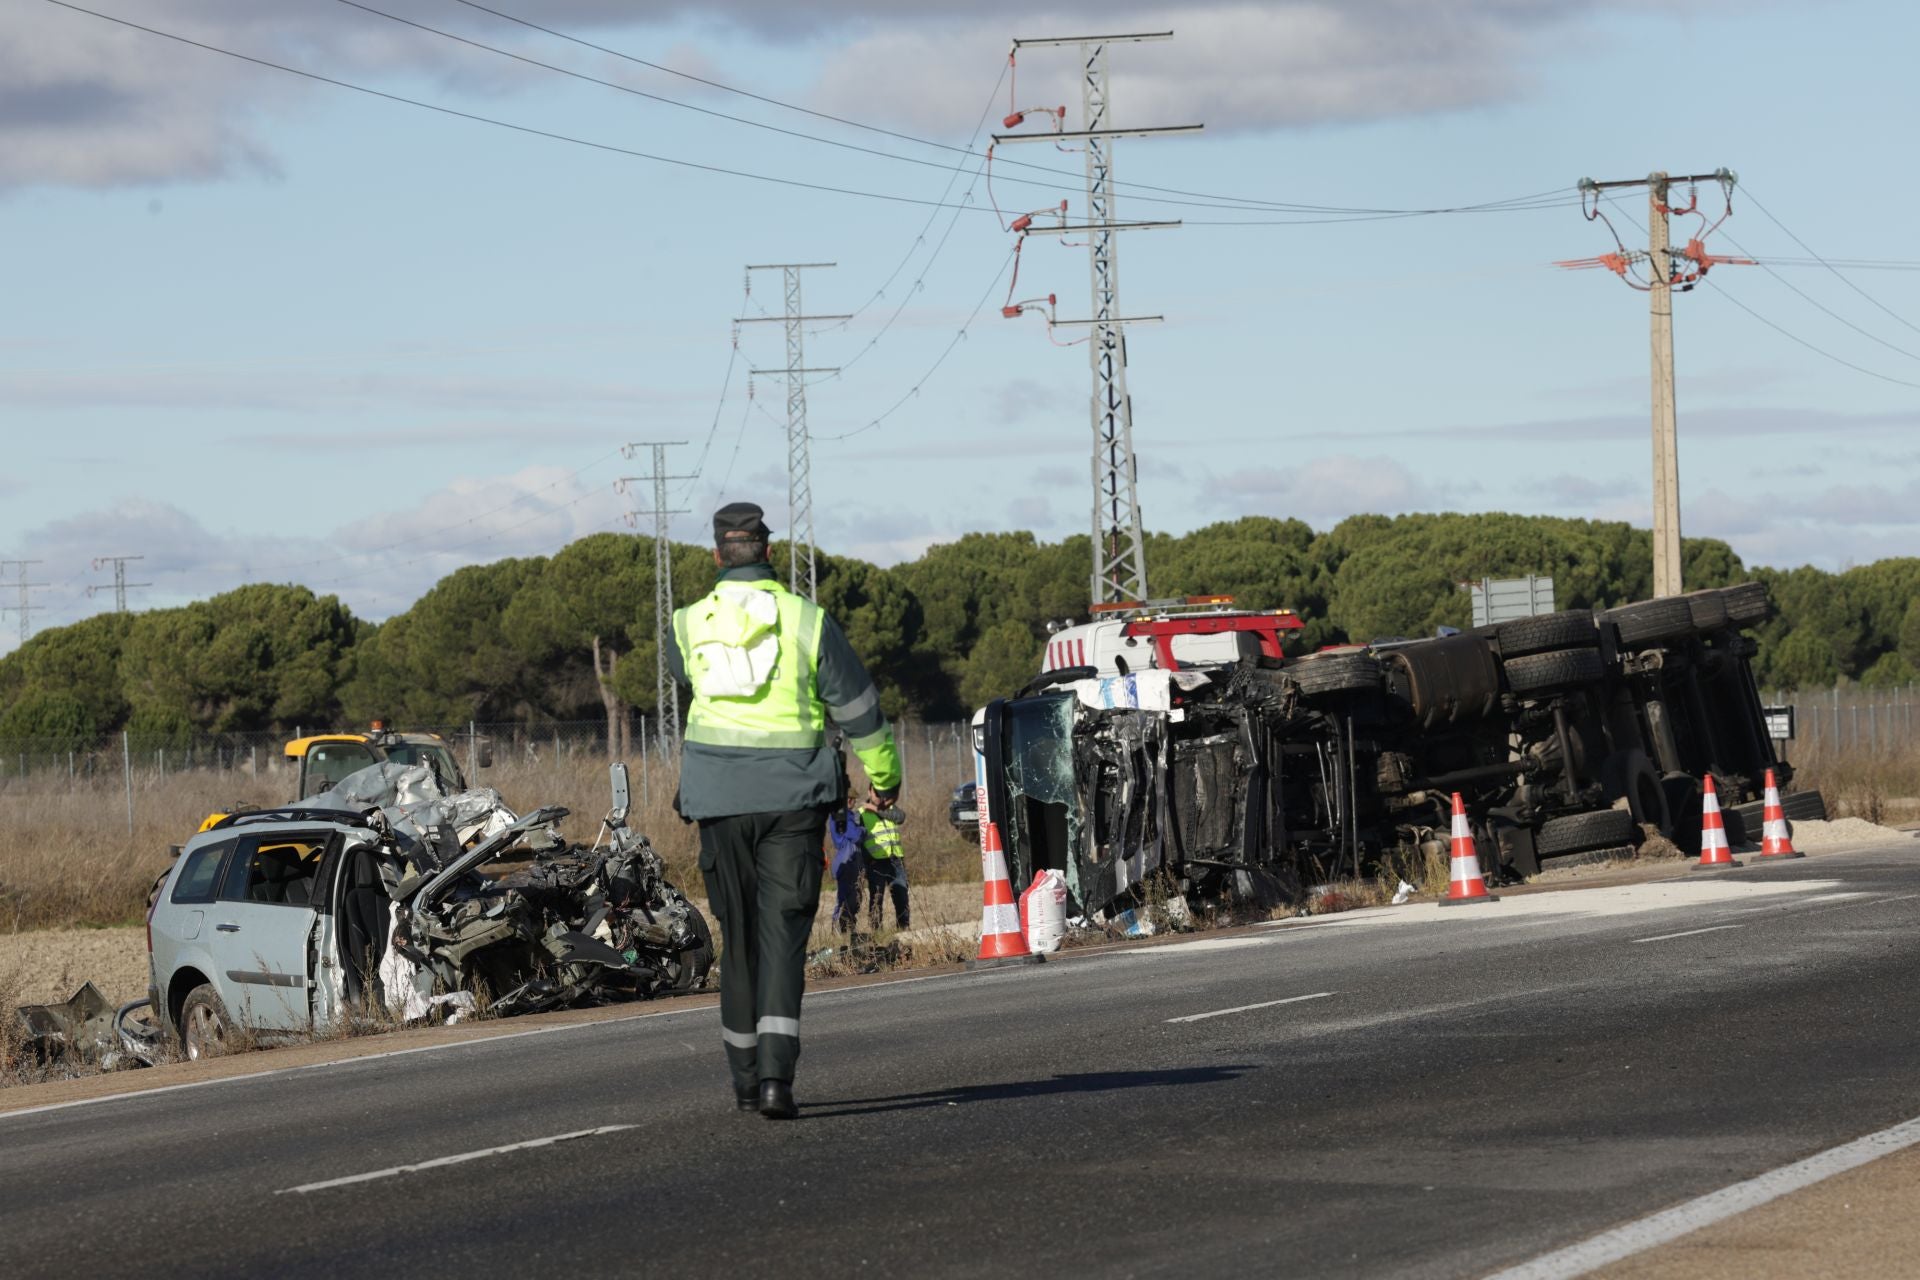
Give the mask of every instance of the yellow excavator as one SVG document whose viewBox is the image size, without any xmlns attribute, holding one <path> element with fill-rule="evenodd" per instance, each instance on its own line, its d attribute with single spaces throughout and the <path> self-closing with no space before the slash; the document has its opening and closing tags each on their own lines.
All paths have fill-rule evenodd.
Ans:
<svg viewBox="0 0 1920 1280">
<path fill-rule="evenodd" d="M 452 747 L 438 734 L 425 732 L 403 733 L 388 729 L 382 721 L 374 721 L 366 732 L 316 733 L 286 742 L 282 755 L 297 768 L 293 804 L 329 789 L 354 772 L 374 764 L 389 762 L 404 766 L 424 765 L 430 769 L 443 790 L 449 794 L 469 788 Z M 231 810 L 209 814 L 199 830 L 205 831 L 230 814 Z M 480 769 L 491 766 L 491 751 L 481 748 L 474 761 Z"/>
</svg>

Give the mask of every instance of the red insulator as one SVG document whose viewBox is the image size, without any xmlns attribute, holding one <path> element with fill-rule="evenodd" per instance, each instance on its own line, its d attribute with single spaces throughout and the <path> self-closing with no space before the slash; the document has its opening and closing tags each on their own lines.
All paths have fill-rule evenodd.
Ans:
<svg viewBox="0 0 1920 1280">
<path fill-rule="evenodd" d="M 1010 129 L 1018 127 L 1024 123 L 1025 112 L 1017 111 L 1003 118 L 1003 126 Z"/>
<path fill-rule="evenodd" d="M 1017 318 L 1023 314 L 1024 307 L 1017 305 L 1009 305 L 1003 307 L 1001 310 L 1003 318 Z"/>
<path fill-rule="evenodd" d="M 1008 229 L 1014 232 L 1025 232 L 1032 224 L 1033 214 L 1023 214 L 1013 220 Z"/>
</svg>

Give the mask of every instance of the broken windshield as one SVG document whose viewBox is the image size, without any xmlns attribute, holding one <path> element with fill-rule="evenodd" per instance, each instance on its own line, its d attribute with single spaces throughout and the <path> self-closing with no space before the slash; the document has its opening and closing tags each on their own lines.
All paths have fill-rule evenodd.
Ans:
<svg viewBox="0 0 1920 1280">
<path fill-rule="evenodd" d="M 1038 870 L 1055 869 L 1065 873 L 1071 891 L 1078 892 L 1077 850 L 1082 823 L 1075 782 L 1073 743 L 1076 703 L 1071 694 L 1048 694 L 1007 703 L 1005 766 L 1010 811 L 1007 818 L 1008 846 L 1022 866 L 1008 869 L 1022 886 Z"/>
</svg>

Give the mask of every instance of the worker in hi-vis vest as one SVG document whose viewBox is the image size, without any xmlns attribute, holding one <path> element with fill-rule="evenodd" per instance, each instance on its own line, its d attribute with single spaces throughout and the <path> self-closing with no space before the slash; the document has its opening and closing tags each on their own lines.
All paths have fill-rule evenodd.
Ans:
<svg viewBox="0 0 1920 1280">
<path fill-rule="evenodd" d="M 840 628 L 819 606 L 780 587 L 768 562 L 770 535 L 759 506 L 732 502 L 713 517 L 719 581 L 708 597 L 675 612 L 668 657 L 674 676 L 692 689 L 676 805 L 681 816 L 700 825 L 700 871 L 723 936 L 720 1021 L 738 1109 L 779 1120 L 798 1114 L 791 1087 L 797 1058 L 807 942 L 817 909 L 823 869 L 821 851 L 827 816 L 841 801 L 841 764 L 828 739 L 828 720 L 844 731 L 870 782 L 868 802 L 881 809 L 895 805 L 903 776 L 891 729 L 879 710 L 877 690 Z"/>
<path fill-rule="evenodd" d="M 876 933 L 881 926 L 884 898 L 891 896 L 896 927 L 903 930 L 909 927 L 909 888 L 901 836 L 900 813 L 893 807 L 878 812 L 875 806 L 869 805 L 862 808 L 859 818 L 865 832 L 863 846 L 865 878 L 869 904 L 869 925 Z"/>
</svg>

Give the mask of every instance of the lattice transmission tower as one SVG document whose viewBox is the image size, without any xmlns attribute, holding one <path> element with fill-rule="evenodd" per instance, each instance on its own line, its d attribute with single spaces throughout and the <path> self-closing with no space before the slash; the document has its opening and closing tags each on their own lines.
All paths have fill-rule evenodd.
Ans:
<svg viewBox="0 0 1920 1280">
<path fill-rule="evenodd" d="M 1084 225 L 1015 226 L 1020 233 L 1084 233 L 1088 240 L 1092 314 L 1084 320 L 1049 319 L 1050 325 L 1091 325 L 1090 341 L 1093 510 L 1092 514 L 1093 564 L 1091 586 L 1093 603 L 1148 599 L 1148 591 L 1130 396 L 1127 384 L 1126 325 L 1161 321 L 1159 315 L 1125 316 L 1119 306 L 1117 232 L 1179 225 L 1167 222 L 1121 223 L 1115 214 L 1113 143 L 1120 137 L 1159 137 L 1198 133 L 1203 125 L 1132 128 L 1112 128 L 1107 53 L 1109 45 L 1169 40 L 1173 31 L 1013 40 L 1010 64 L 1026 48 L 1075 46 L 1079 49 L 1084 130 L 993 135 L 994 146 L 1017 142 L 1077 142 L 1084 147 L 1087 211 Z M 1015 128 L 1027 114 L 1016 107 L 1004 124 Z"/>
<path fill-rule="evenodd" d="M 804 361 L 804 324 L 851 320 L 851 315 L 803 315 L 801 277 L 804 270 L 833 268 L 835 263 L 748 264 L 749 292 L 752 272 L 778 270 L 783 274 L 784 315 L 737 318 L 736 323 L 784 323 L 787 361 L 784 369 L 751 369 L 750 376 L 786 375 L 789 498 L 790 590 L 799 593 L 804 572 L 806 597 L 817 600 L 817 570 L 810 472 L 810 453 L 807 423 L 806 376 L 838 373 L 838 368 L 808 368 Z"/>
<path fill-rule="evenodd" d="M 92 569 L 96 572 L 109 563 L 113 566 L 114 580 L 111 588 L 114 593 L 116 613 L 127 612 L 127 590 L 148 587 L 151 583 L 131 583 L 126 580 L 128 563 L 143 560 L 145 556 L 104 556 L 94 558 L 91 563 Z M 86 587 L 86 594 L 90 599 L 106 588 L 103 584 L 93 584 Z"/>
<path fill-rule="evenodd" d="M 628 512 L 629 524 L 636 524 L 640 517 L 651 517 L 653 522 L 656 653 L 656 739 L 664 757 L 671 754 L 677 741 L 679 715 L 677 682 L 671 677 L 665 655 L 674 611 L 671 562 L 670 519 L 674 515 L 687 513 L 686 509 L 670 509 L 667 488 L 669 481 L 692 481 L 696 476 L 669 476 L 666 471 L 666 449 L 686 445 L 686 441 L 633 442 L 622 447 L 623 455 L 632 459 L 641 448 L 651 450 L 651 472 L 646 476 L 620 477 L 615 487 L 624 494 L 631 484 L 645 482 L 651 486 L 651 509 Z"/>
</svg>

